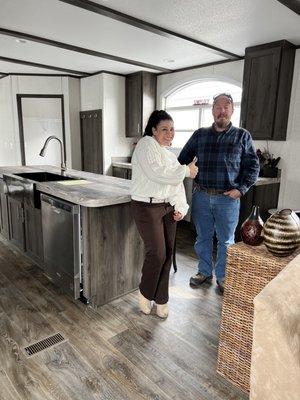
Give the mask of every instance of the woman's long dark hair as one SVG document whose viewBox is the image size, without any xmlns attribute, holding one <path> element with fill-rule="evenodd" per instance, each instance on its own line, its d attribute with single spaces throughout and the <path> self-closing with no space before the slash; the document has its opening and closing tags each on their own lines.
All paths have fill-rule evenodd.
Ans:
<svg viewBox="0 0 300 400">
<path fill-rule="evenodd" d="M 169 120 L 173 121 L 172 117 L 165 111 L 163 110 L 156 110 L 152 112 L 150 116 L 146 127 L 144 132 L 143 136 L 153 136 L 152 128 L 156 128 L 159 123 L 163 120 Z"/>
</svg>

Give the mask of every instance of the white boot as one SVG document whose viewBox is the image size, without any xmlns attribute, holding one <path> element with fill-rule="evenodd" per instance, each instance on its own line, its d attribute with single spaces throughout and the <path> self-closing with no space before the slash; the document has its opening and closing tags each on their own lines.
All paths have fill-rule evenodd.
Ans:
<svg viewBox="0 0 300 400">
<path fill-rule="evenodd" d="M 147 315 L 150 314 L 151 310 L 151 301 L 146 298 L 139 292 L 138 299 L 139 297 L 139 305 L 140 309 L 143 313 Z"/>
<path fill-rule="evenodd" d="M 157 309 L 156 310 L 156 314 L 161 318 L 166 318 L 168 317 L 169 311 L 168 304 L 166 303 L 164 304 L 156 304 Z"/>
</svg>

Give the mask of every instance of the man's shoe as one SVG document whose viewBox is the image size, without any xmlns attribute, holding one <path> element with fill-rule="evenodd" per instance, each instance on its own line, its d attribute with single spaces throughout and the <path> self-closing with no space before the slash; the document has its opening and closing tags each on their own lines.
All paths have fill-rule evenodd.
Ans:
<svg viewBox="0 0 300 400">
<path fill-rule="evenodd" d="M 196 275 L 190 278 L 190 285 L 195 286 L 199 286 L 204 283 L 204 282 L 209 281 L 212 279 L 212 276 L 205 276 L 205 275 L 201 273 L 197 273 Z"/>
<path fill-rule="evenodd" d="M 219 290 L 221 293 L 222 295 L 224 292 L 224 281 L 217 281 L 217 283 Z"/>
</svg>

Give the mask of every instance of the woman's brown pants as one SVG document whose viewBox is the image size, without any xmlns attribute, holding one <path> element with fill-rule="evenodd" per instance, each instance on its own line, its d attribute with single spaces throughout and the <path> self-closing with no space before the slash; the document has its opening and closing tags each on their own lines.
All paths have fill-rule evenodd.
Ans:
<svg viewBox="0 0 300 400">
<path fill-rule="evenodd" d="M 132 200 L 133 215 L 139 232 L 145 245 L 145 259 L 143 265 L 141 282 L 139 287 L 143 296 L 149 300 L 153 300 L 158 304 L 164 304 L 168 302 L 169 276 L 172 260 L 173 251 L 176 232 L 176 222 L 173 218 L 174 208 L 168 203 L 161 203 L 157 204 L 141 202 Z"/>
</svg>

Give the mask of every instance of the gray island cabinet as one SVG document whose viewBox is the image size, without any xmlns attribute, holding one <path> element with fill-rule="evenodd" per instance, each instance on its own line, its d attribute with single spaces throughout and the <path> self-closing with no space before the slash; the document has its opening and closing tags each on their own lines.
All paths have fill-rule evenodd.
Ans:
<svg viewBox="0 0 300 400">
<path fill-rule="evenodd" d="M 132 217 L 130 207 L 129 182 L 123 179 L 68 169 L 64 180 L 34 182 L 23 175 L 42 172 L 60 174 L 59 168 L 49 166 L 15 167 L 0 167 L 2 229 L 1 234 L 13 244 L 17 246 L 36 262 L 47 273 L 47 261 L 40 253 L 45 253 L 46 244 L 42 237 L 44 225 L 40 198 L 49 196 L 63 203 L 77 205 L 80 210 L 80 227 L 79 231 L 81 297 L 85 299 L 94 307 L 100 306 L 137 288 L 139 284 L 144 248 Z M 33 251 L 32 241 L 35 237 L 41 239 L 44 251 Z M 14 233 L 16 229 L 22 238 L 18 241 L 14 240 Z M 28 195 L 31 181 L 34 192 L 34 197 Z M 18 202 L 18 207 L 10 207 L 11 201 Z M 8 219 L 10 224 L 3 223 Z M 25 215 L 23 210 L 29 210 Z M 66 254 L 62 254 L 62 260 Z M 22 193 L 21 187 L 25 188 Z"/>
</svg>

